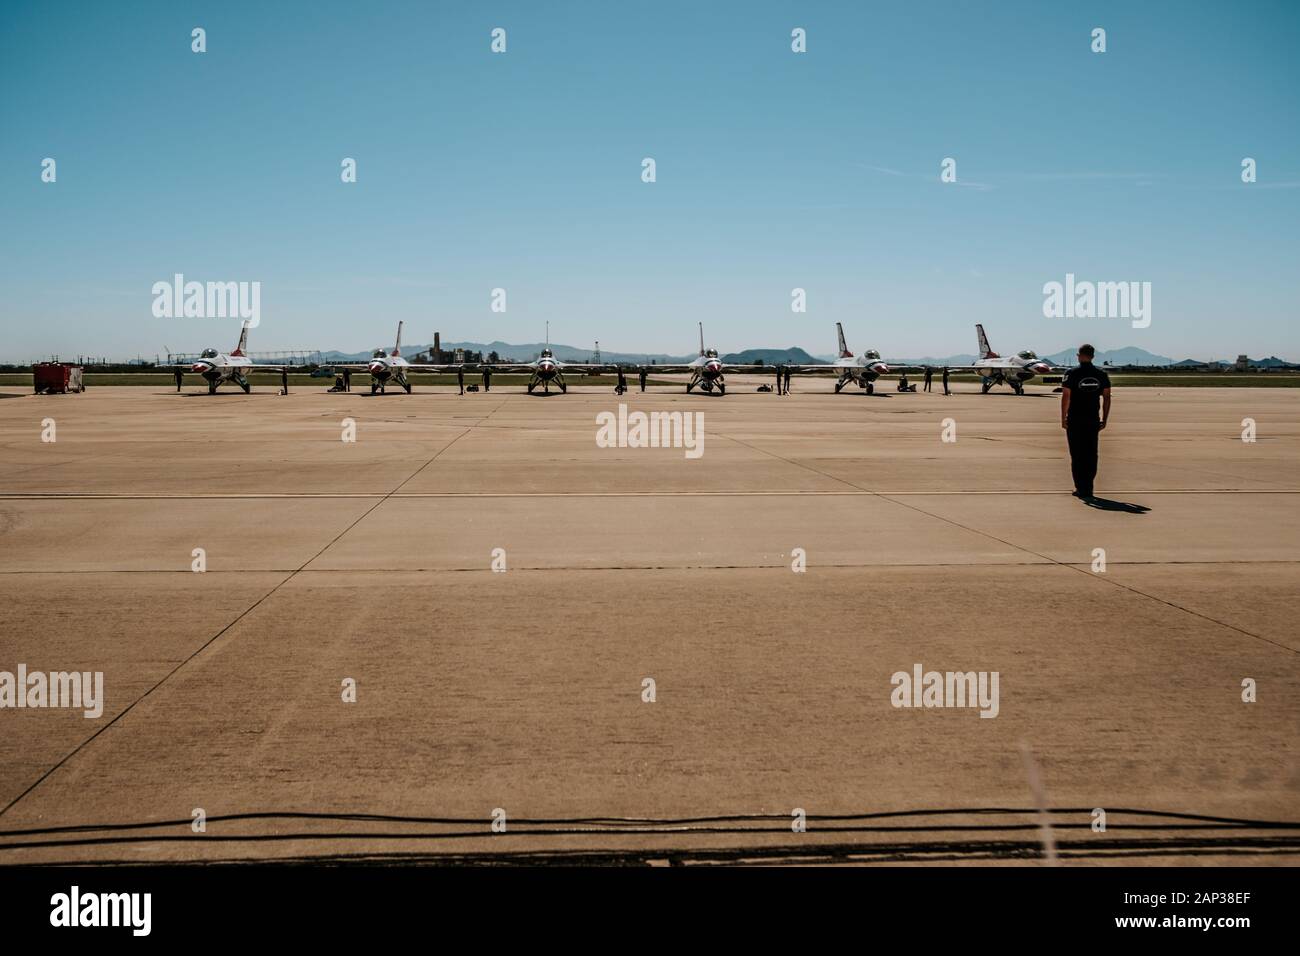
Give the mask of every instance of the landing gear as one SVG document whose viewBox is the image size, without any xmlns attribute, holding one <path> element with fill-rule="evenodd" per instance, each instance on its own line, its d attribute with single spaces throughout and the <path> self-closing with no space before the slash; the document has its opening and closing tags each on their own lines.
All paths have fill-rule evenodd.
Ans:
<svg viewBox="0 0 1300 956">
<path fill-rule="evenodd" d="M 567 394 L 567 385 L 563 379 L 559 379 L 558 383 L 561 390 L 562 394 Z"/>
<path fill-rule="evenodd" d="M 1011 385 L 1015 394 L 1018 395 L 1024 395 L 1024 390 L 1023 383 L 1014 380 Z"/>
<path fill-rule="evenodd" d="M 215 381 L 208 381 L 208 390 L 210 395 L 215 394 L 217 390 L 219 382 Z"/>
<path fill-rule="evenodd" d="M 412 393 L 412 387 L 409 380 L 404 379 L 399 379 L 399 384 L 403 387 L 405 391 L 408 395 Z"/>
<path fill-rule="evenodd" d="M 243 377 L 239 377 L 235 380 L 242 389 L 245 394 L 249 394 L 251 391 L 251 386 L 247 379 Z"/>
<path fill-rule="evenodd" d="M 536 385 L 536 381 L 530 381 L 527 385 L 527 393 L 532 394 Z"/>
<path fill-rule="evenodd" d="M 866 391 L 868 395 L 872 395 L 874 392 L 874 383 L 869 381 L 866 384 Z"/>
<path fill-rule="evenodd" d="M 993 382 L 991 378 L 983 378 L 982 381 L 982 394 L 987 394 L 992 386 Z"/>
<path fill-rule="evenodd" d="M 840 393 L 847 381 L 848 380 L 844 378 L 839 379 L 834 386 L 834 391 L 836 394 Z"/>
<path fill-rule="evenodd" d="M 693 381 L 687 383 L 686 390 L 687 393 L 690 394 L 695 386 L 696 383 Z"/>
<path fill-rule="evenodd" d="M 722 381 L 718 381 L 717 385 L 718 391 L 720 396 L 725 395 L 725 390 L 726 386 Z"/>
</svg>

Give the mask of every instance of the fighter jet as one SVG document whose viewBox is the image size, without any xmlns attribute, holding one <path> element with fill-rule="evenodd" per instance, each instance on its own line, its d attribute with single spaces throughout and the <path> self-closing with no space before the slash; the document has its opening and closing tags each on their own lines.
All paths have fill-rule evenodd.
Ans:
<svg viewBox="0 0 1300 956">
<path fill-rule="evenodd" d="M 202 350 L 198 359 L 187 365 L 173 365 L 172 368 L 190 372 L 201 375 L 207 383 L 209 394 L 214 394 L 221 383 L 232 382 L 240 386 L 246 394 L 251 390 L 247 376 L 251 371 L 280 373 L 298 370 L 306 366 L 288 365 L 267 365 L 255 364 L 245 353 L 250 322 L 246 320 L 242 325 L 240 337 L 236 348 L 226 355 L 213 348 Z"/>
<path fill-rule="evenodd" d="M 1008 384 L 1017 395 L 1024 395 L 1024 383 L 1035 376 L 1049 373 L 1057 369 L 1050 363 L 1040 359 L 1032 350 L 1024 350 L 1009 358 L 1005 358 L 992 351 L 982 324 L 976 324 L 980 359 L 968 366 L 949 366 L 950 369 L 975 371 L 982 376 L 982 393 L 988 393 L 993 385 Z"/>
<path fill-rule="evenodd" d="M 546 344 L 538 358 L 532 362 L 515 364 L 493 364 L 485 366 L 494 373 L 526 373 L 530 375 L 526 390 L 531 395 L 540 385 L 544 394 L 548 394 L 552 383 L 556 384 L 563 393 L 567 393 L 566 372 L 587 374 L 614 370 L 616 366 L 609 364 L 583 364 L 563 362 L 555 357 L 549 345 L 549 322 L 547 322 Z"/>
<path fill-rule="evenodd" d="M 755 372 L 754 365 L 729 365 L 721 360 L 716 349 L 705 347 L 702 326 L 700 321 L 700 344 L 698 357 L 689 363 L 681 364 L 658 364 L 641 367 L 648 371 L 663 373 L 688 373 L 692 376 L 686 386 L 686 391 L 690 393 L 697 387 L 706 393 L 712 393 L 715 387 L 719 396 L 726 394 L 725 374 L 730 371 L 745 372 Z"/>
<path fill-rule="evenodd" d="M 392 381 L 404 389 L 407 394 L 411 394 L 412 388 L 409 376 L 413 372 L 428 373 L 450 372 L 464 366 L 455 364 L 413 364 L 405 360 L 400 354 L 403 321 L 399 321 L 394 348 L 391 353 L 381 348 L 374 351 L 371 358 L 364 364 L 333 364 L 329 367 L 369 372 L 371 379 L 371 394 L 386 392 L 386 384 Z"/>
<path fill-rule="evenodd" d="M 867 394 L 873 394 L 875 381 L 882 375 L 895 371 L 921 370 L 920 366 L 910 365 L 882 360 L 880 352 L 870 348 L 857 357 L 847 346 L 841 322 L 836 322 L 839 356 L 833 364 L 786 365 L 792 372 L 801 373 L 825 371 L 834 371 L 840 373 L 833 390 L 838 393 L 851 382 L 866 390 Z"/>
</svg>

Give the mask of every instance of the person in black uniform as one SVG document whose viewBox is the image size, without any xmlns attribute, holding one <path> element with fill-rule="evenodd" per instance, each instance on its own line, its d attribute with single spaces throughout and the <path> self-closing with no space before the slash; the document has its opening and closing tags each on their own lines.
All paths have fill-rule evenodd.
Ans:
<svg viewBox="0 0 1300 956">
<path fill-rule="evenodd" d="M 646 390 L 647 380 L 647 370 L 643 367 L 639 369 L 639 379 L 640 391 L 643 392 Z"/>
<path fill-rule="evenodd" d="M 933 369 L 927 366 L 924 373 L 924 391 L 928 392 L 932 391 L 932 387 Z"/>
<path fill-rule="evenodd" d="M 482 379 L 484 392 L 489 392 L 490 390 L 491 368 L 485 365 L 482 370 Z"/>
<path fill-rule="evenodd" d="M 181 392 L 182 390 L 183 376 L 183 372 L 179 367 L 175 371 L 176 391 Z"/>
<path fill-rule="evenodd" d="M 1079 365 L 1068 372 L 1062 380 L 1061 416 L 1062 428 L 1066 430 L 1076 497 L 1088 500 L 1093 498 L 1094 484 L 1097 469 L 1099 432 L 1106 427 L 1111 407 L 1111 384 L 1107 373 L 1093 365 L 1095 350 L 1090 344 L 1083 344 L 1078 351 Z"/>
<path fill-rule="evenodd" d="M 942 373 L 942 380 L 944 395 L 950 395 L 949 380 L 950 373 L 949 368 L 945 366 Z"/>
<path fill-rule="evenodd" d="M 287 369 L 282 369 L 282 394 L 285 395 L 289 394 L 288 385 L 288 376 Z"/>
<path fill-rule="evenodd" d="M 457 371 L 459 389 L 461 395 L 465 394 L 464 379 L 464 370 L 463 366 L 458 366 Z"/>
<path fill-rule="evenodd" d="M 782 366 L 779 365 L 775 367 L 776 387 L 776 394 L 781 395 L 782 393 L 782 382 L 783 370 Z"/>
<path fill-rule="evenodd" d="M 783 382 L 784 394 L 788 395 L 790 393 L 791 375 L 791 369 L 787 366 L 784 370 Z"/>
</svg>

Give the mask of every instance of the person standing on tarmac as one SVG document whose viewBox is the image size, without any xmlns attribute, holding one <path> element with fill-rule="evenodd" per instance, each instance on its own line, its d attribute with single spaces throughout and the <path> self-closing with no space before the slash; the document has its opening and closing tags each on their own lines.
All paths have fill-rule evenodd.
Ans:
<svg viewBox="0 0 1300 956">
<path fill-rule="evenodd" d="M 1094 366 L 1095 348 L 1089 344 L 1082 344 L 1078 351 L 1079 365 L 1068 372 L 1062 380 L 1061 425 L 1066 430 L 1076 497 L 1089 501 L 1094 498 L 1094 484 L 1098 462 L 1099 433 L 1106 428 L 1111 406 L 1111 383 L 1106 372 Z"/>
<path fill-rule="evenodd" d="M 788 395 L 790 393 L 791 375 L 792 374 L 790 369 L 787 365 L 784 370 L 784 394 Z"/>
<path fill-rule="evenodd" d="M 924 373 L 924 392 L 932 392 L 932 387 L 933 369 L 927 366 Z"/>
<path fill-rule="evenodd" d="M 487 366 L 484 366 L 482 372 L 483 389 L 485 393 L 490 391 L 491 368 Z"/>
<path fill-rule="evenodd" d="M 183 372 L 181 369 L 177 368 L 175 371 L 176 391 L 182 392 Z"/>
<path fill-rule="evenodd" d="M 782 367 L 779 365 L 775 367 L 776 389 L 776 395 L 782 395 L 782 377 L 783 371 Z"/>
<path fill-rule="evenodd" d="M 949 374 L 950 376 L 949 368 L 945 366 L 942 373 L 942 382 L 945 396 L 950 395 L 949 380 Z"/>
<path fill-rule="evenodd" d="M 458 383 L 461 395 L 465 394 L 464 379 L 464 370 L 463 365 L 457 368 Z"/>
<path fill-rule="evenodd" d="M 647 380 L 647 370 L 642 366 L 639 370 L 639 379 L 640 391 L 643 392 L 646 390 Z"/>
</svg>

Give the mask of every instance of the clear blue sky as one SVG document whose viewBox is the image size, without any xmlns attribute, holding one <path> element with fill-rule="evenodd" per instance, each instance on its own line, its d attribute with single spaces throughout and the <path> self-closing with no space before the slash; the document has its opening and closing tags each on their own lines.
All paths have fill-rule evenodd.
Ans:
<svg viewBox="0 0 1300 956">
<path fill-rule="evenodd" d="M 1300 2 L 679 3 L 519 2 L 5 3 L 0 8 L 0 358 L 143 353 L 234 345 L 230 320 L 153 318 L 151 285 L 182 271 L 189 279 L 261 281 L 262 319 L 251 346 L 361 349 L 390 341 L 397 318 L 407 319 L 408 339 L 539 341 L 549 318 L 553 340 L 621 351 L 691 352 L 699 318 L 716 348 L 802 346 L 820 354 L 833 350 L 833 321 L 844 321 L 851 346 L 900 356 L 974 351 L 973 322 L 985 322 L 996 349 L 1053 351 L 1088 338 L 1103 348 L 1136 345 L 1177 358 L 1280 354 L 1299 361 Z M 1084 279 L 1151 281 L 1154 321 L 1142 331 L 1121 320 L 1044 319 L 1041 286 L 1069 271 Z M 939 163 L 955 157 L 959 185 L 940 184 Z M 508 313 L 489 312 L 490 289 L 507 288 Z M 508 30 L 508 53 L 489 53 L 489 31 Z M 357 159 L 359 183 L 340 183 L 342 157 Z M 790 30 L 807 28 L 809 53 L 790 52 Z M 807 289 L 808 313 L 791 314 L 790 289 Z M 1259 183 L 1241 184 L 1240 161 L 1257 159 Z M 192 27 L 207 28 L 208 53 L 190 52 Z M 1092 27 L 1107 29 L 1107 53 L 1089 51 Z M 40 182 L 40 161 L 57 159 L 58 183 Z M 658 183 L 640 182 L 644 156 L 657 160 Z"/>
</svg>

